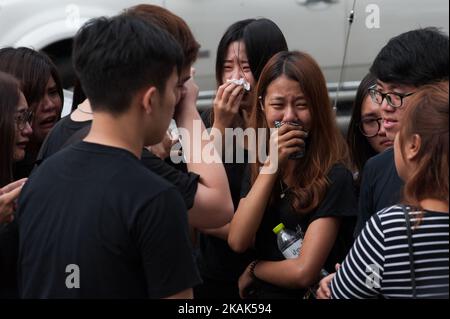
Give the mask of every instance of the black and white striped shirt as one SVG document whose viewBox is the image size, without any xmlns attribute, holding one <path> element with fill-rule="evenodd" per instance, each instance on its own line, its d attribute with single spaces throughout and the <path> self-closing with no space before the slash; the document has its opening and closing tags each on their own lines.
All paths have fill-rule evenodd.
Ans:
<svg viewBox="0 0 450 319">
<path fill-rule="evenodd" d="M 381 295 L 386 298 L 412 298 L 412 287 L 410 259 L 404 213 L 401 207 L 397 205 L 381 210 L 370 219 L 357 239 L 331 284 L 332 297 L 345 299 L 354 298 L 371 298 Z M 419 226 L 415 226 L 419 212 L 413 211 L 408 207 L 412 228 L 412 237 L 417 298 L 448 298 L 449 294 L 449 217 L 448 213 L 425 211 Z"/>
</svg>

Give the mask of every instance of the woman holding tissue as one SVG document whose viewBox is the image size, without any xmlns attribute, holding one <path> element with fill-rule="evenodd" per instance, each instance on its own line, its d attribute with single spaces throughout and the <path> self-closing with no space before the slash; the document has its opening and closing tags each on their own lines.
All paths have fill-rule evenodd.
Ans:
<svg viewBox="0 0 450 319">
<path fill-rule="evenodd" d="M 229 27 L 223 36 L 218 47 L 216 61 L 216 79 L 218 88 L 212 112 L 205 112 L 211 116 L 211 124 L 223 133 L 225 128 L 247 127 L 251 108 L 251 97 L 262 70 L 269 59 L 276 53 L 288 49 L 287 43 L 282 32 L 274 22 L 268 19 L 261 19 L 250 19 L 238 21 Z"/>
<path fill-rule="evenodd" d="M 228 243 L 233 250 L 239 253 L 254 247 L 257 255 L 240 276 L 239 283 L 240 296 L 244 298 L 302 298 L 306 289 L 318 281 L 321 268 L 331 271 L 336 263 L 345 255 L 352 241 L 351 219 L 356 215 L 356 202 L 353 186 L 352 174 L 348 168 L 348 156 L 345 142 L 337 127 L 327 92 L 325 79 L 316 61 L 310 55 L 300 52 L 280 52 L 270 60 L 263 70 L 257 86 L 251 122 L 252 127 L 269 129 L 273 132 L 264 144 L 257 147 L 269 150 L 269 158 L 265 162 L 261 159 L 251 166 L 246 177 L 247 186 L 243 186 L 241 200 L 229 228 Z M 277 238 L 272 229 L 281 223 L 285 224 L 286 228 L 304 233 L 303 243 L 298 255 L 285 260 L 277 245 Z M 277 156 L 278 162 L 274 169 L 268 170 L 271 165 Z"/>
<path fill-rule="evenodd" d="M 267 19 L 247 19 L 235 23 L 228 28 L 220 41 L 217 52 L 216 65 L 216 78 L 218 88 L 213 108 L 204 112 L 202 118 L 207 128 L 214 128 L 211 132 L 215 140 L 221 140 L 223 145 L 217 146 L 218 150 L 225 148 L 225 128 L 244 128 L 248 127 L 249 116 L 252 106 L 251 101 L 256 83 L 264 66 L 271 57 L 278 52 L 287 50 L 287 43 L 281 31 L 275 23 Z M 228 225 L 218 229 L 200 229 L 199 244 L 200 252 L 197 260 L 204 283 L 194 289 L 195 298 L 231 298 L 238 299 L 239 295 L 237 282 L 240 274 L 254 257 L 252 253 L 236 254 L 227 245 Z M 239 204 L 243 173 L 247 164 L 247 154 L 246 147 L 239 140 L 226 150 L 233 151 L 231 163 L 224 161 L 225 167 L 235 210 Z M 222 159 L 226 159 L 226 154 L 222 152 Z M 236 154 L 243 154 L 240 159 Z"/>
</svg>

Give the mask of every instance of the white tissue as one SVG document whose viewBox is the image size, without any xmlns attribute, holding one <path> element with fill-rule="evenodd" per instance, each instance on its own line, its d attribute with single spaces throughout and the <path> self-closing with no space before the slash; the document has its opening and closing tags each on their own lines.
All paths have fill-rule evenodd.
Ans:
<svg viewBox="0 0 450 319">
<path fill-rule="evenodd" d="M 234 84 L 243 86 L 243 87 L 246 91 L 250 91 L 250 83 L 245 80 L 245 78 L 242 78 L 238 79 L 228 79 L 227 82 L 233 82 Z"/>
</svg>

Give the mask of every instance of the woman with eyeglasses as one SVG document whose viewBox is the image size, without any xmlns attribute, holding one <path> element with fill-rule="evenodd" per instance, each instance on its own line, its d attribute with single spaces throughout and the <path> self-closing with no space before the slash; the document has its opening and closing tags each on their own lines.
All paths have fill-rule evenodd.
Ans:
<svg viewBox="0 0 450 319">
<path fill-rule="evenodd" d="M 347 134 L 347 143 L 349 147 L 350 156 L 353 166 L 355 182 L 358 189 L 363 168 L 368 159 L 376 155 L 393 146 L 393 141 L 386 136 L 386 132 L 382 124 L 382 120 L 380 106 L 374 102 L 369 92 L 376 82 L 376 78 L 369 73 L 363 79 L 359 85 L 354 103 L 353 110 Z"/>
<path fill-rule="evenodd" d="M 394 159 L 396 169 L 400 177 L 405 183 L 399 203 L 382 209 L 370 218 L 331 283 L 331 297 L 335 299 L 368 298 L 380 297 L 389 298 L 412 298 L 449 299 L 449 163 L 449 82 L 445 82 L 422 86 L 411 99 L 405 112 L 402 125 L 395 138 L 394 147 Z"/>
<path fill-rule="evenodd" d="M 6 73 L 0 72 L 0 166 L 0 195 L 2 199 L 0 202 L 0 223 L 8 221 L 11 217 L 11 210 L 6 208 L 5 198 L 10 198 L 7 193 L 16 188 L 11 189 L 13 180 L 12 171 L 13 163 L 22 160 L 25 156 L 25 149 L 30 139 L 32 132 L 30 124 L 32 115 L 28 108 L 27 102 L 23 94 L 20 90 L 18 81 Z M 17 190 L 14 194 L 18 195 Z"/>
<path fill-rule="evenodd" d="M 13 164 L 18 161 L 22 160 L 25 156 L 25 150 L 32 134 L 32 130 L 30 124 L 32 115 L 28 108 L 27 102 L 23 94 L 20 90 L 19 82 L 15 78 L 8 74 L 0 72 L 0 299 L 5 298 L 14 298 L 18 296 L 16 282 L 16 265 L 15 261 L 17 256 L 16 223 L 10 223 L 13 219 L 13 213 L 15 209 L 15 202 L 19 195 L 23 184 L 27 179 L 23 179 L 13 182 Z"/>
</svg>

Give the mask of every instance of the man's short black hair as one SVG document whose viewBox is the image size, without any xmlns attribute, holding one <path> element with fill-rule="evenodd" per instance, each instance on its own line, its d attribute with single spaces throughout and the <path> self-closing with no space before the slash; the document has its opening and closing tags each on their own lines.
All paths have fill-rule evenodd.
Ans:
<svg viewBox="0 0 450 319">
<path fill-rule="evenodd" d="M 183 61 L 182 51 L 179 45 L 169 33 L 155 25 L 145 22 L 138 18 L 124 15 L 119 15 L 111 18 L 102 17 L 94 19 L 85 24 L 77 34 L 73 44 L 73 61 L 75 70 L 84 90 L 92 105 L 93 110 L 101 110 L 116 114 L 120 114 L 127 110 L 130 105 L 132 98 L 139 90 L 151 85 L 163 92 L 167 81 L 176 66 L 178 72 L 180 72 Z"/>
<path fill-rule="evenodd" d="M 403 33 L 393 38 L 384 46 L 375 59 L 369 71 L 383 82 L 417 86 L 423 85 L 441 80 L 448 80 L 449 76 L 449 37 L 434 27 L 429 27 Z"/>
</svg>

